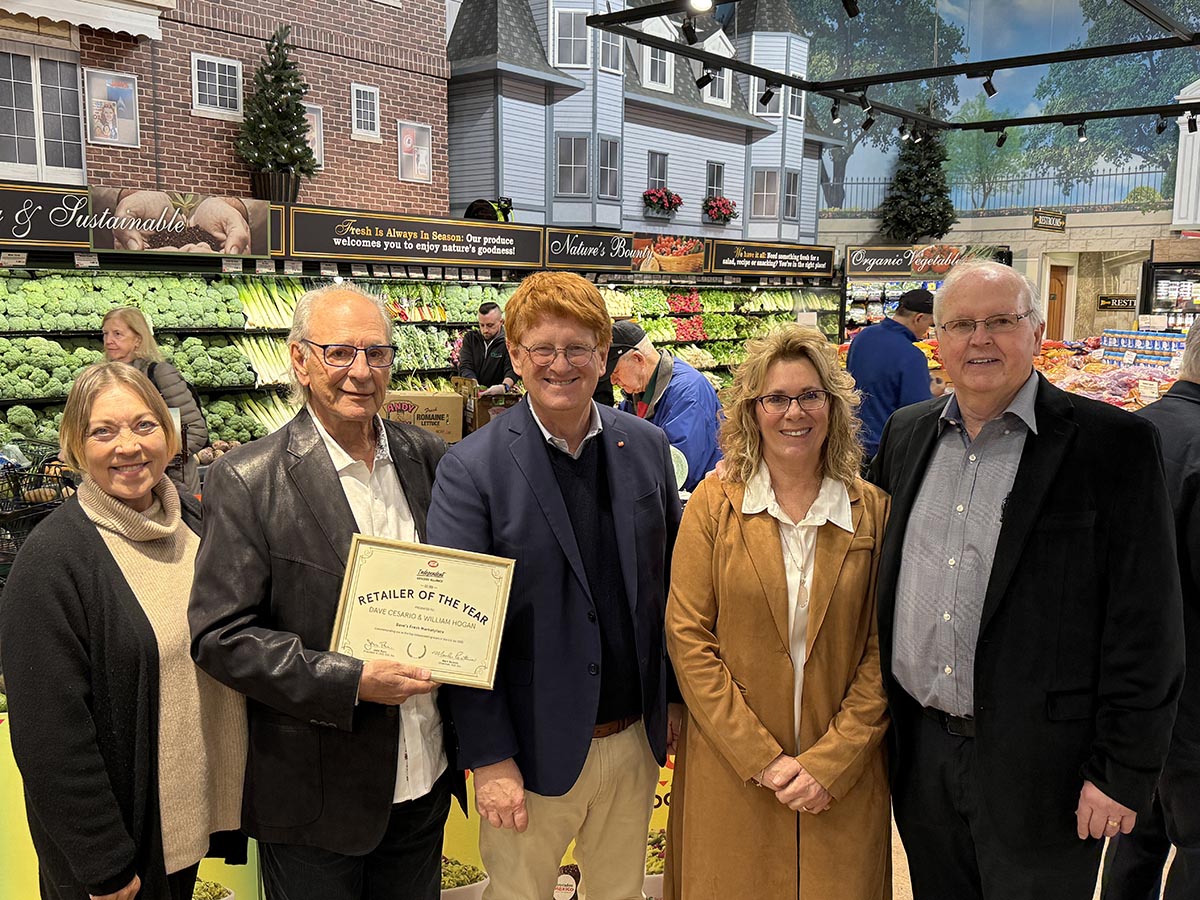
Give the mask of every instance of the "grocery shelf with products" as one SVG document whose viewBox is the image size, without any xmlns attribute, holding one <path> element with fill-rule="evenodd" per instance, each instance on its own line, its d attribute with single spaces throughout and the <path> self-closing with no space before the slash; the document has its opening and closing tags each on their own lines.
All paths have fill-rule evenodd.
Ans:
<svg viewBox="0 0 1200 900">
<path fill-rule="evenodd" d="M 1153 241 L 1152 258 L 1143 264 L 1140 302 L 1138 306 L 1139 320 L 1150 317 L 1144 325 L 1162 330 L 1187 332 L 1200 314 L 1200 240 Z"/>
</svg>

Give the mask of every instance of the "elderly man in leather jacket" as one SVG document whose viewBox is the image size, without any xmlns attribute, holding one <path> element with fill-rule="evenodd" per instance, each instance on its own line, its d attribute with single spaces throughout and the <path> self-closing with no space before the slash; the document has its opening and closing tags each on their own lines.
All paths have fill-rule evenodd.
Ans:
<svg viewBox="0 0 1200 900">
<path fill-rule="evenodd" d="M 243 831 L 258 840 L 267 900 L 435 900 L 439 895 L 442 834 L 452 792 L 465 802 L 461 777 L 448 757 L 450 726 L 443 721 L 428 670 L 389 661 L 361 661 L 330 650 L 329 644 L 352 533 L 412 541 L 423 539 L 435 467 L 446 450 L 441 440 L 424 430 L 380 419 L 394 355 L 389 317 L 377 299 L 340 284 L 310 292 L 298 303 L 289 340 L 294 395 L 304 406 L 285 428 L 223 457 L 211 470 L 205 484 L 203 530 L 189 614 L 195 661 L 212 676 L 246 695 L 251 735 L 243 803 Z"/>
</svg>

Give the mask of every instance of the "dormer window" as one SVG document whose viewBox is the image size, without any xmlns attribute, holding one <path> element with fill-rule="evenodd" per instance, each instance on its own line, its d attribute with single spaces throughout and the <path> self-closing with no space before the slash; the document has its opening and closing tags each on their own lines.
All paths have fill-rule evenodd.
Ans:
<svg viewBox="0 0 1200 900">
<path fill-rule="evenodd" d="M 658 47 L 645 47 L 644 85 L 649 88 L 673 93 L 673 55 Z"/>
</svg>

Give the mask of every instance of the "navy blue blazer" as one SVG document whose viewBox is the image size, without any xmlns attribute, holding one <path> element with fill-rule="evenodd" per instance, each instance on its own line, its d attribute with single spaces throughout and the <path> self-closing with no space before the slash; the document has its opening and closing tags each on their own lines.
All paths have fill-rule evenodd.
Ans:
<svg viewBox="0 0 1200 900">
<path fill-rule="evenodd" d="M 514 558 L 516 563 L 494 690 L 444 687 L 459 739 L 458 764 L 472 769 L 514 757 L 528 790 L 555 797 L 574 786 L 588 753 L 599 699 L 600 634 L 582 560 L 542 434 L 525 399 L 494 423 L 453 446 L 438 466 L 428 518 L 428 543 Z M 681 514 L 667 438 L 659 428 L 630 415 L 600 405 L 603 441 L 619 551 L 618 561 L 632 613 L 647 736 L 656 759 L 665 764 L 666 704 L 674 684 L 665 648 L 663 628 L 671 554 Z"/>
</svg>

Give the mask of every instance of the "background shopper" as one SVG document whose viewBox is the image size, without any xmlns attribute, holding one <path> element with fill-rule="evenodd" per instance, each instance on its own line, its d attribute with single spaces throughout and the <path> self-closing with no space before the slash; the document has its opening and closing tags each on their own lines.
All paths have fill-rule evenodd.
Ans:
<svg viewBox="0 0 1200 900">
<path fill-rule="evenodd" d="M 83 473 L 82 487 L 32 533 L 18 554 L 0 604 L 0 649 L 3 653 L 13 751 L 23 782 L 44 900 L 134 900 L 190 900 L 200 859 L 210 853 L 245 862 L 245 838 L 238 834 L 247 735 L 243 699 L 199 670 L 190 658 L 187 607 L 198 543 L 198 503 L 178 492 L 163 470 L 178 448 L 178 438 L 161 395 L 138 370 L 126 365 L 103 363 L 87 368 L 77 377 L 68 396 L 60 434 L 62 459 Z"/>
<path fill-rule="evenodd" d="M 465 333 L 460 351 L 459 372 L 460 377 L 475 379 L 483 389 L 480 395 L 491 395 L 505 393 L 513 389 L 517 376 L 507 350 L 503 325 L 503 314 L 498 304 L 489 301 L 480 305 L 478 312 L 478 330 L 471 330 Z"/>
<path fill-rule="evenodd" d="M 809 897 L 881 900 L 891 896 L 889 799 L 882 741 L 887 727 L 875 618 L 875 572 L 889 501 L 881 490 L 859 479 L 857 396 L 826 338 L 817 330 L 791 324 L 749 343 L 747 360 L 737 368 L 721 438 L 725 456 L 721 474 L 705 477 L 688 502 L 675 551 L 667 613 L 668 644 L 688 713 L 676 756 L 668 834 L 666 895 L 675 900 L 723 900 L 752 893 L 771 898 Z"/>
</svg>

